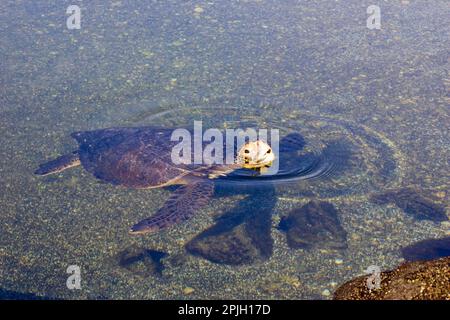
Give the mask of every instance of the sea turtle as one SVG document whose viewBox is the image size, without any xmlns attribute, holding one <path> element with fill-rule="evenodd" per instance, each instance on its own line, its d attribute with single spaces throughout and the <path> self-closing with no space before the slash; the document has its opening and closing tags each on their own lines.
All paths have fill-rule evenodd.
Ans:
<svg viewBox="0 0 450 320">
<path fill-rule="evenodd" d="M 169 198 L 162 208 L 158 210 L 156 214 L 137 223 L 130 230 L 130 234 L 140 234 L 154 232 L 191 217 L 213 195 L 214 185 L 210 179 L 225 175 L 239 168 L 263 168 L 271 165 L 276 156 L 269 145 L 261 140 L 251 141 L 244 144 L 235 155 L 235 162 L 231 164 L 212 165 L 200 164 L 175 164 L 171 159 L 172 149 L 179 141 L 171 141 L 173 129 L 149 127 L 119 127 L 89 131 L 76 132 L 71 135 L 79 144 L 78 150 L 40 165 L 34 174 L 43 175 L 55 173 L 81 164 L 85 169 L 99 179 L 112 184 L 138 189 L 163 187 L 171 185 L 180 185 Z"/>
</svg>

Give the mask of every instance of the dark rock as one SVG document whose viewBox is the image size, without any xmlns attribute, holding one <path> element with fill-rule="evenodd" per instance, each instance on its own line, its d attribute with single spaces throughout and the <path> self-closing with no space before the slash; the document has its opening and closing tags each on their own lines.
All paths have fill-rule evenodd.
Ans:
<svg viewBox="0 0 450 320">
<path fill-rule="evenodd" d="M 118 254 L 116 258 L 119 265 L 124 268 L 135 274 L 143 277 L 156 276 L 161 276 L 163 271 L 164 267 L 161 261 L 167 254 L 163 252 L 159 251 L 145 249 L 133 246 L 127 248 Z"/>
<path fill-rule="evenodd" d="M 39 296 L 33 293 L 25 293 L 13 291 L 2 288 L 0 288 L 0 300 L 52 300 L 54 299 L 44 296 Z"/>
<path fill-rule="evenodd" d="M 186 245 L 186 248 L 189 253 L 199 256 L 216 263 L 235 265 L 252 263 L 258 255 L 258 250 L 252 243 L 251 239 L 245 232 L 245 228 L 242 224 L 225 232 L 219 232 L 214 234 L 207 231 L 206 233 L 202 234 L 195 238 Z"/>
<path fill-rule="evenodd" d="M 450 300 L 450 256 L 444 258 L 428 261 L 421 261 L 411 262 L 403 264 L 391 271 L 386 271 L 381 273 L 381 286 L 379 289 L 369 290 L 367 286 L 367 280 L 369 276 L 364 276 L 358 277 L 344 284 L 337 289 L 334 295 L 334 299 L 339 300 Z"/>
<path fill-rule="evenodd" d="M 419 220 L 431 220 L 437 222 L 449 220 L 444 206 L 434 202 L 430 199 L 424 196 L 412 188 L 403 188 L 405 189 L 393 190 L 371 196 L 371 201 L 377 204 L 382 204 L 393 203 L 403 210 L 403 211 Z"/>
<path fill-rule="evenodd" d="M 239 203 L 237 207 L 220 218 L 215 225 L 201 233 L 188 242 L 185 247 L 188 252 L 193 255 L 202 257 L 212 262 L 231 265 L 248 264 L 271 257 L 273 246 L 273 240 L 271 236 L 271 213 L 274 203 L 270 196 L 270 191 L 265 201 L 259 198 L 249 199 L 245 199 Z M 256 201 L 259 205 L 258 210 L 259 211 L 255 212 Z"/>
<path fill-rule="evenodd" d="M 430 239 L 418 242 L 402 249 L 402 254 L 405 259 L 409 261 L 426 260 L 430 260 L 438 258 L 450 256 L 450 237 L 447 237 L 439 239 Z"/>
<path fill-rule="evenodd" d="M 302 207 L 291 211 L 287 217 L 283 217 L 278 227 L 287 233 L 287 239 L 288 245 L 292 248 L 304 248 L 321 247 L 333 249 L 343 249 L 347 248 L 347 236 L 346 232 L 341 225 L 338 212 L 332 204 L 327 202 L 312 201 Z"/>
</svg>

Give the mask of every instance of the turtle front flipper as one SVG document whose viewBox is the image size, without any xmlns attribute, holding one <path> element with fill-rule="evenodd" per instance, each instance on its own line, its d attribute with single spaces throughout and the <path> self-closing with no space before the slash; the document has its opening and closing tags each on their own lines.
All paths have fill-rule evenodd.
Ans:
<svg viewBox="0 0 450 320">
<path fill-rule="evenodd" d="M 80 165 L 80 161 L 78 151 L 73 152 L 59 157 L 55 159 L 40 165 L 38 169 L 34 173 L 38 175 L 46 175 L 59 172 L 72 167 Z"/>
<path fill-rule="evenodd" d="M 158 210 L 156 214 L 139 222 L 130 229 L 130 234 L 142 234 L 151 232 L 155 232 L 168 227 L 172 225 L 189 219 L 199 209 L 206 204 L 214 192 L 214 182 L 207 180 L 204 181 L 191 183 L 178 187 L 166 202 L 162 208 Z"/>
</svg>

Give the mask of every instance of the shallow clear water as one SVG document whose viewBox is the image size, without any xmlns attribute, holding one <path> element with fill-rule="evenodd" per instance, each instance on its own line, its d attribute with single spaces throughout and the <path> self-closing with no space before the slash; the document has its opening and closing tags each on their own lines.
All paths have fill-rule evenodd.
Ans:
<svg viewBox="0 0 450 320">
<path fill-rule="evenodd" d="M 134 298 L 151 299 L 200 298 L 227 298 L 328 299 L 338 285 L 360 274 L 372 264 L 388 270 L 403 261 L 400 249 L 424 239 L 445 237 L 450 231 L 449 222 L 418 219 L 392 204 L 382 205 L 369 200 L 372 194 L 409 187 L 448 210 L 450 142 L 449 73 L 449 1 L 393 1 L 381 3 L 381 30 L 369 30 L 366 25 L 368 1 L 111 1 L 91 1 L 81 4 L 81 30 L 66 29 L 66 9 L 71 2 L 2 1 L 0 5 L 0 131 L 1 169 L 0 198 L 0 295 L 30 294 L 54 298 Z M 76 149 L 71 132 L 109 127 L 151 125 L 174 127 L 192 124 L 193 120 L 204 120 L 204 126 L 237 127 L 256 126 L 279 129 L 282 137 L 297 132 L 305 139 L 304 150 L 284 157 L 280 178 L 246 180 L 235 175 L 217 182 L 215 197 L 190 220 L 159 233 L 145 236 L 129 236 L 129 227 L 159 209 L 170 194 L 170 189 L 134 190 L 101 183 L 80 167 L 42 178 L 32 173 L 41 162 Z M 340 223 L 346 234 L 346 248 L 336 249 L 316 240 L 310 248 L 289 247 L 280 219 L 312 200 L 328 201 L 338 209 Z M 250 253 L 235 252 L 218 262 L 192 253 L 188 245 L 207 230 L 220 233 L 208 243 L 213 247 L 231 230 L 231 237 L 249 245 Z M 79 265 L 82 273 L 82 290 L 67 290 L 67 266 Z"/>
</svg>

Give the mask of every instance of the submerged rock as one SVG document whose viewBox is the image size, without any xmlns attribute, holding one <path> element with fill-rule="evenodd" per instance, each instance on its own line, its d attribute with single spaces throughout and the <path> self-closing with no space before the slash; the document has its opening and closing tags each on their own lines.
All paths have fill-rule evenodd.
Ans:
<svg viewBox="0 0 450 320">
<path fill-rule="evenodd" d="M 161 263 L 161 259 L 168 255 L 164 252 L 140 248 L 135 246 L 131 246 L 119 253 L 116 257 L 118 265 L 126 269 L 135 274 L 143 277 L 156 276 L 161 276 L 164 268 L 163 264 Z"/>
<path fill-rule="evenodd" d="M 446 237 L 439 239 L 430 239 L 422 241 L 416 243 L 406 247 L 401 250 L 404 258 L 409 261 L 426 260 L 430 260 L 442 257 L 450 256 L 450 237 Z"/>
<path fill-rule="evenodd" d="M 269 258 L 271 256 L 273 248 L 273 240 L 271 236 L 271 215 L 277 200 L 275 189 L 272 185 L 268 183 L 263 186 L 252 186 L 252 188 L 245 190 L 247 196 L 236 204 L 232 209 L 221 215 L 213 226 L 200 233 L 185 245 L 187 252 L 195 256 L 201 257 L 215 263 L 231 265 L 236 265 L 249 264 Z M 218 193 L 237 192 L 235 188 L 231 189 L 218 188 Z"/>
<path fill-rule="evenodd" d="M 272 251 L 272 239 L 270 236 L 270 223 L 269 226 L 269 234 L 265 231 L 260 229 L 250 222 L 233 226 L 226 226 L 227 223 L 222 221 L 203 232 L 186 244 L 186 250 L 193 255 L 200 256 L 212 262 L 233 265 L 248 264 L 253 262 L 259 258 L 266 258 L 270 256 Z"/>
<path fill-rule="evenodd" d="M 386 271 L 381 273 L 381 289 L 368 290 L 367 283 L 368 276 L 362 276 L 354 279 L 344 284 L 337 289 L 334 295 L 334 299 L 339 300 L 445 300 L 450 299 L 450 257 L 443 258 L 429 261 L 421 261 L 411 262 L 403 264 L 391 271 Z"/>
<path fill-rule="evenodd" d="M 444 206 L 439 204 L 424 196 L 417 191 L 411 188 L 403 188 L 405 189 L 394 190 L 379 194 L 374 195 L 371 197 L 371 201 L 378 204 L 382 204 L 393 203 L 403 210 L 403 211 L 419 220 L 431 220 L 437 222 L 449 220 Z"/>
<path fill-rule="evenodd" d="M 52 298 L 44 296 L 39 296 L 33 293 L 25 293 L 13 291 L 2 288 L 0 288 L 0 300 L 52 300 L 55 298 Z"/>
<path fill-rule="evenodd" d="M 191 254 L 199 256 L 216 263 L 235 265 L 250 263 L 258 256 L 258 250 L 252 243 L 251 239 L 245 233 L 245 229 L 243 225 L 241 225 L 224 232 L 210 233 L 207 231 L 195 238 L 186 245 L 186 250 Z"/>
<path fill-rule="evenodd" d="M 316 201 L 312 201 L 302 207 L 291 211 L 287 217 L 282 218 L 278 228 L 286 232 L 288 245 L 292 248 L 304 248 L 321 247 L 333 249 L 343 249 L 347 248 L 347 234 L 341 225 L 339 218 L 339 212 L 331 203 Z"/>
<path fill-rule="evenodd" d="M 222 218 L 213 226 L 198 235 L 185 245 L 186 249 L 191 255 L 200 256 L 212 262 L 231 265 L 249 264 L 254 262 L 259 259 L 266 259 L 272 254 L 273 242 L 271 235 L 271 226 L 270 213 L 262 211 L 261 215 L 253 214 L 249 217 L 245 217 L 243 212 L 241 216 L 235 214 Z"/>
</svg>

